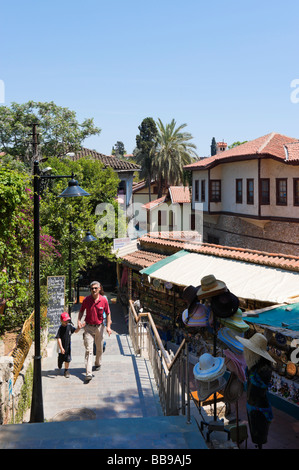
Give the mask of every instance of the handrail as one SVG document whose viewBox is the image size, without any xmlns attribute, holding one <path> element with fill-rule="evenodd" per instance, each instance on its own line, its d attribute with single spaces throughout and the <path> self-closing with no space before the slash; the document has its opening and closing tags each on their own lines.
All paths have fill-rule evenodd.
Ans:
<svg viewBox="0 0 299 470">
<path fill-rule="evenodd" d="M 180 346 L 173 359 L 171 361 L 168 353 L 165 349 L 162 342 L 159 334 L 150 312 L 142 312 L 137 315 L 134 305 L 132 300 L 129 300 L 130 306 L 132 310 L 136 323 L 138 323 L 141 319 L 141 317 L 148 317 L 151 326 L 156 340 L 162 355 L 165 360 L 166 364 L 168 370 L 172 370 L 171 369 L 179 356 L 185 344 L 185 340 L 184 338 Z"/>
<path fill-rule="evenodd" d="M 141 312 L 137 315 L 134 305 L 132 300 L 129 300 L 129 333 L 131 337 L 135 353 L 140 354 L 144 351 L 147 354 L 152 366 L 159 393 L 160 401 L 163 410 L 166 415 L 176 415 L 180 413 L 187 414 L 187 423 L 190 423 L 189 369 L 188 346 L 184 338 L 172 360 L 171 359 L 168 352 L 164 347 L 152 316 L 149 312 Z M 145 323 L 149 327 L 144 330 L 139 326 Z M 142 321 L 146 317 L 146 322 Z"/>
</svg>

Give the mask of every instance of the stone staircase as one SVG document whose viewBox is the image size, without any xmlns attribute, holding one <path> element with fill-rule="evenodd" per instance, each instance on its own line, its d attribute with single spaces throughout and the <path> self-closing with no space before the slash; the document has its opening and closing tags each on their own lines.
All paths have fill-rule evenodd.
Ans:
<svg viewBox="0 0 299 470">
<path fill-rule="evenodd" d="M 105 339 L 107 343 L 100 372 L 95 370 L 93 378 L 88 384 L 84 384 L 85 374 L 82 331 L 72 335 L 72 361 L 70 366 L 71 378 L 65 378 L 62 370 L 57 369 L 56 341 L 50 341 L 47 356 L 42 363 L 42 375 L 44 423 L 29 423 L 29 412 L 25 423 L 0 426 L 0 449 L 7 449 L 204 449 L 208 448 L 194 418 L 188 424 L 185 416 L 163 416 L 156 385 L 150 363 L 146 358 L 135 355 L 118 305 L 112 306 L 113 334 Z M 72 318 L 75 325 L 77 318 Z"/>
</svg>

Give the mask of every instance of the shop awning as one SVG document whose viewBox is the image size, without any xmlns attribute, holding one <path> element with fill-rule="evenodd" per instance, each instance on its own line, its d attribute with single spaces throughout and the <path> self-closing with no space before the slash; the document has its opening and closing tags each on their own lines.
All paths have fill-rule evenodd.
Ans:
<svg viewBox="0 0 299 470">
<path fill-rule="evenodd" d="M 225 258 L 189 252 L 185 250 L 182 250 L 140 271 L 141 273 L 160 280 L 182 286 L 200 286 L 202 277 L 206 275 L 212 274 L 218 279 L 224 281 L 230 291 L 240 298 L 257 300 L 276 304 L 294 302 L 299 300 L 299 272 L 289 271 L 268 266 Z"/>
</svg>

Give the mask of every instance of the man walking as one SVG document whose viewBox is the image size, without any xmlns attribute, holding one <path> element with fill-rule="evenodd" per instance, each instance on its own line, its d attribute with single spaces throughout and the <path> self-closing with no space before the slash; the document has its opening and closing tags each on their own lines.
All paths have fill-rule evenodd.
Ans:
<svg viewBox="0 0 299 470">
<path fill-rule="evenodd" d="M 110 337 L 111 333 L 111 315 L 109 305 L 107 299 L 100 294 L 101 284 L 95 281 L 90 284 L 91 295 L 84 298 L 78 316 L 78 328 L 83 327 L 81 320 L 86 310 L 84 336 L 85 355 L 86 377 L 85 382 L 88 383 L 92 378 L 92 369 L 93 347 L 95 341 L 96 349 L 95 370 L 99 370 L 101 366 L 101 362 L 103 350 L 103 335 L 105 326 L 103 320 L 103 313 L 106 312 L 106 320 L 107 324 L 106 329 Z"/>
</svg>

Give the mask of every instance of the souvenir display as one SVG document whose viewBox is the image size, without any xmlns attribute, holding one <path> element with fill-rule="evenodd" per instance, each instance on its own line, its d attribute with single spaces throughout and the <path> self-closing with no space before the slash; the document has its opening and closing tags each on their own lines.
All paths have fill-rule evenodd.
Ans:
<svg viewBox="0 0 299 470">
<path fill-rule="evenodd" d="M 226 318 L 230 317 L 236 313 L 239 306 L 239 299 L 233 294 L 228 290 L 227 291 L 211 298 L 211 306 L 213 311 L 216 316 L 222 318 Z"/>
<path fill-rule="evenodd" d="M 213 357 L 210 353 L 205 353 L 200 356 L 198 363 L 194 366 L 193 371 L 194 376 L 196 380 L 203 381 L 210 381 L 218 378 L 224 375 L 226 369 L 225 362 L 223 357 Z"/>
<path fill-rule="evenodd" d="M 208 398 L 215 393 L 225 389 L 226 385 L 226 381 L 224 377 L 220 377 L 220 378 L 207 382 L 196 380 L 196 385 L 198 397 L 199 401 L 204 401 Z"/>
<path fill-rule="evenodd" d="M 226 403 L 233 403 L 239 400 L 244 390 L 244 387 L 242 382 L 234 372 L 231 372 L 225 388 L 224 391 L 224 400 L 222 400 Z"/>
<path fill-rule="evenodd" d="M 246 370 L 247 386 L 247 404 L 246 402 L 248 421 L 252 442 L 256 444 L 259 449 L 266 443 L 270 424 L 273 418 L 272 409 L 267 395 L 267 391 L 271 382 L 272 368 L 271 364 L 274 360 L 267 351 L 267 338 L 260 333 L 255 333 L 249 340 L 242 337 L 236 337 L 244 345 L 244 355 L 247 366 Z"/>
<path fill-rule="evenodd" d="M 239 339 L 238 339 L 237 335 L 241 334 L 231 328 L 225 327 L 218 331 L 218 339 L 223 343 L 228 346 L 231 350 L 237 354 L 242 354 L 243 352 L 243 346 Z"/>
<path fill-rule="evenodd" d="M 241 333 L 246 331 L 249 329 L 249 325 L 242 319 L 242 313 L 241 309 L 238 308 L 236 312 L 230 317 L 226 318 L 219 318 L 219 322 L 225 326 L 233 329 Z"/>
<path fill-rule="evenodd" d="M 182 319 L 184 324 L 189 327 L 204 327 L 208 325 L 211 311 L 204 305 L 200 303 L 197 303 L 195 309 L 193 309 L 193 313 L 189 313 L 189 309 L 185 309 L 182 315 Z"/>
<path fill-rule="evenodd" d="M 226 284 L 222 281 L 216 279 L 214 275 L 206 275 L 208 276 L 204 276 L 201 280 L 201 285 L 198 289 L 197 294 L 198 299 L 202 299 L 209 298 L 224 292 L 227 290 Z"/>
</svg>

